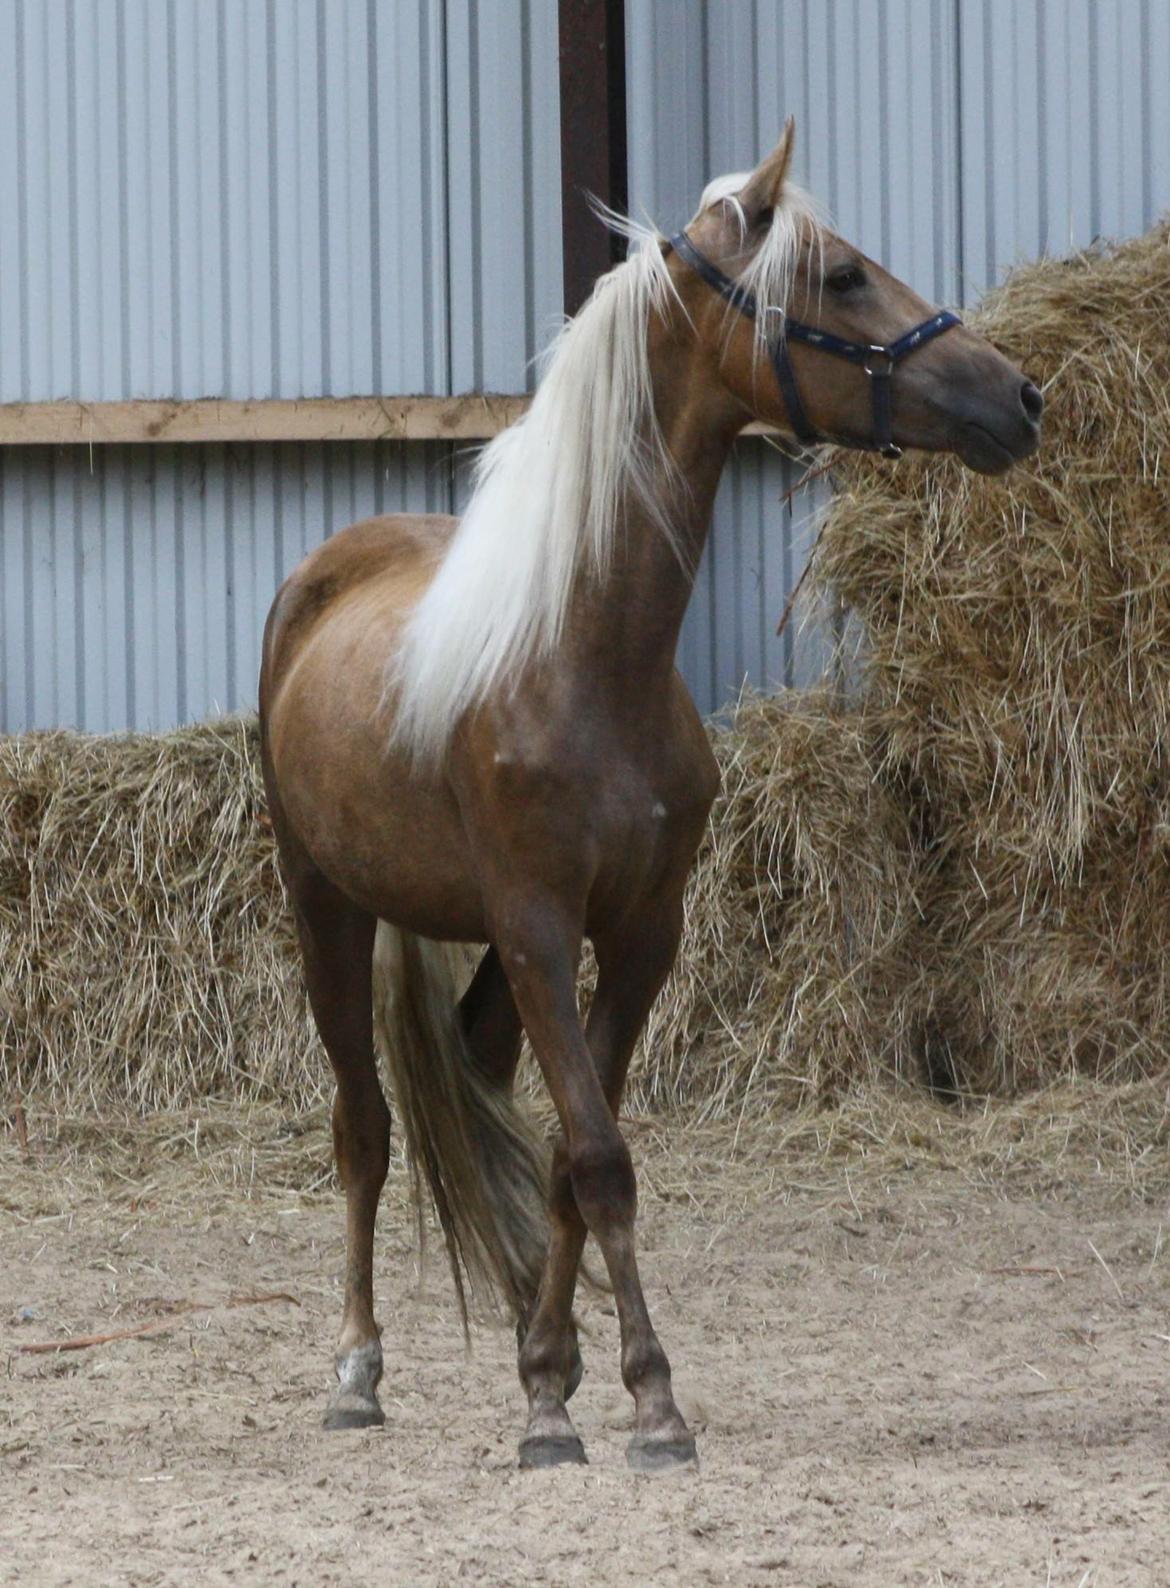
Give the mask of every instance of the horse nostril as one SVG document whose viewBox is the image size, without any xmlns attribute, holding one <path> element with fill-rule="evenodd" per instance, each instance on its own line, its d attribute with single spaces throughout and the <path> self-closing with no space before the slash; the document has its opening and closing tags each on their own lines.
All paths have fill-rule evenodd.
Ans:
<svg viewBox="0 0 1170 1588">
<path fill-rule="evenodd" d="M 1034 422 L 1039 421 L 1044 408 L 1044 398 L 1039 389 L 1031 381 L 1026 381 L 1022 387 L 1020 393 L 1022 405 L 1029 419 Z"/>
</svg>

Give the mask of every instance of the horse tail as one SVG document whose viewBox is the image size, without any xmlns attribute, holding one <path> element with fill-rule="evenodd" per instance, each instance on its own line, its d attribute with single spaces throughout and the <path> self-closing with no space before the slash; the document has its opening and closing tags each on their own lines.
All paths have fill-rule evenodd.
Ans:
<svg viewBox="0 0 1170 1588">
<path fill-rule="evenodd" d="M 404 1133 L 422 1239 L 425 1186 L 430 1192 L 444 1236 L 465 1330 L 468 1321 L 467 1288 L 485 1298 L 498 1294 L 519 1318 L 528 1312 L 537 1289 L 548 1241 L 547 1198 L 550 1155 L 515 1106 L 512 1096 L 480 1071 L 468 1045 L 458 1007 L 457 950 L 379 922 L 375 943 L 373 977 L 375 1037 L 388 1067 Z"/>
</svg>

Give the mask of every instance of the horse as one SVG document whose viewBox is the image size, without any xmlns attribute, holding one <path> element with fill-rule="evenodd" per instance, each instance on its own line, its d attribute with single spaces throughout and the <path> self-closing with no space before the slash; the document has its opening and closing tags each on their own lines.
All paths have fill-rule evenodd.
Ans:
<svg viewBox="0 0 1170 1588">
<path fill-rule="evenodd" d="M 648 1473 L 694 1464 L 697 1446 L 672 1394 L 670 1364 L 650 1320 L 635 1253 L 636 1179 L 617 1115 L 636 1038 L 677 954 L 685 884 L 717 789 L 717 769 L 703 724 L 673 661 L 719 478 L 738 432 L 753 420 L 793 437 L 896 454 L 905 447 L 952 452 L 975 471 L 999 473 L 1037 448 L 1042 393 L 984 339 L 920 297 L 834 232 L 790 176 L 792 122 L 754 171 L 712 181 L 687 227 L 671 239 L 625 221 L 630 250 L 558 334 L 529 410 L 482 452 L 464 516 L 380 516 L 338 533 L 310 554 L 278 591 L 265 631 L 260 689 L 263 770 L 271 819 L 299 940 L 311 1010 L 335 1074 L 334 1146 L 348 1217 L 344 1306 L 326 1427 L 351 1429 L 385 1422 L 377 1393 L 384 1361 L 372 1295 L 374 1220 L 388 1167 L 390 1115 L 376 1070 L 375 1028 L 382 1035 L 415 1175 L 433 1192 L 457 1284 L 490 1282 L 516 1316 L 519 1375 L 529 1403 L 519 1465 L 538 1468 L 587 1459 L 566 1406 L 582 1375 L 573 1304 L 587 1233 L 596 1236 L 619 1317 L 621 1375 L 636 1407 L 628 1464 Z M 513 1078 L 526 1032 L 561 1127 L 548 1162 L 513 1102 Z M 584 1020 L 575 983 L 584 940 L 592 941 L 598 980 Z M 450 944 L 479 945 L 478 968 L 461 994 Z"/>
</svg>

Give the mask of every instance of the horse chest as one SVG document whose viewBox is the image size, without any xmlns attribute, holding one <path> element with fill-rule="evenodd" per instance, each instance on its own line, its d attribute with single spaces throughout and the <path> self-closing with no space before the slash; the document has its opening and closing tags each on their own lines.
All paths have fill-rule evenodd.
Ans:
<svg viewBox="0 0 1170 1588">
<path fill-rule="evenodd" d="M 691 776 L 677 776 L 671 767 L 640 768 L 638 775 L 616 779 L 601 798 L 592 826 L 598 843 L 599 861 L 594 891 L 595 902 L 618 896 L 625 899 L 659 892 L 665 883 L 685 877 L 699 843 L 710 805 L 710 784 L 701 766 L 694 768 Z"/>
</svg>

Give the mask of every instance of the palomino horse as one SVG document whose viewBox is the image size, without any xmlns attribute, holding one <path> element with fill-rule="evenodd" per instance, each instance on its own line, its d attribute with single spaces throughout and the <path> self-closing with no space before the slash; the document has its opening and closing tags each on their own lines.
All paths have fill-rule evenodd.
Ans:
<svg viewBox="0 0 1170 1588">
<path fill-rule="evenodd" d="M 635 1175 L 616 1117 L 634 1041 L 677 953 L 684 886 L 718 782 L 706 733 L 673 662 L 721 471 L 737 434 L 752 417 L 789 433 L 895 453 L 901 445 L 956 453 L 977 471 L 997 473 L 1036 449 L 1041 394 L 988 343 L 924 301 L 820 223 L 809 200 L 787 181 L 792 125 L 754 173 L 714 181 L 685 232 L 670 240 L 630 228 L 637 250 L 601 280 L 586 307 L 560 334 L 529 413 L 485 450 L 464 518 L 391 516 L 355 525 L 315 550 L 280 589 L 267 625 L 260 696 L 266 790 L 304 957 L 310 1004 L 336 1074 L 335 1149 L 348 1203 L 344 1312 L 327 1427 L 379 1424 L 382 1354 L 372 1295 L 372 1231 L 387 1166 L 390 1117 L 376 1073 L 373 1002 L 378 1004 L 411 1156 L 433 1191 L 456 1271 L 493 1277 L 518 1316 L 519 1372 L 530 1404 L 521 1465 L 585 1460 L 565 1405 L 581 1374 L 572 1304 L 587 1231 L 599 1242 L 620 1317 L 622 1377 L 637 1406 L 629 1463 L 650 1471 L 694 1461 L 695 1443 L 673 1399 L 668 1361 L 651 1324 L 634 1255 Z M 538 1150 L 520 1127 L 510 1096 L 522 1031 L 527 1033 L 563 1128 L 547 1180 Z M 586 1022 L 580 1019 L 574 981 L 584 936 L 594 944 L 599 979 Z M 468 991 L 459 999 L 444 942 L 487 945 Z"/>
</svg>

